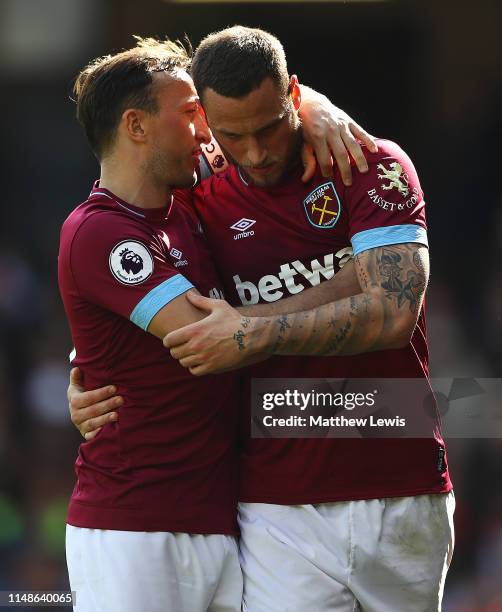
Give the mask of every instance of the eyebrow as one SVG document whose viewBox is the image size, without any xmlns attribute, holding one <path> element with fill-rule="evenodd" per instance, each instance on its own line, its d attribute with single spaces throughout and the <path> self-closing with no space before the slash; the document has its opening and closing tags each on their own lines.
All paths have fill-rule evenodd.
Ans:
<svg viewBox="0 0 502 612">
<path fill-rule="evenodd" d="M 253 132 L 254 134 L 258 134 L 265 131 L 270 128 L 278 124 L 284 120 L 287 114 L 288 113 L 284 112 L 280 115 L 265 125 L 261 127 Z M 243 134 L 233 132 L 222 129 L 216 128 L 217 131 L 226 136 L 242 136 Z"/>
<path fill-rule="evenodd" d="M 192 95 L 181 103 L 179 107 L 183 108 L 190 105 L 196 104 L 199 106 L 201 105 L 199 96 L 193 95 Z"/>
</svg>

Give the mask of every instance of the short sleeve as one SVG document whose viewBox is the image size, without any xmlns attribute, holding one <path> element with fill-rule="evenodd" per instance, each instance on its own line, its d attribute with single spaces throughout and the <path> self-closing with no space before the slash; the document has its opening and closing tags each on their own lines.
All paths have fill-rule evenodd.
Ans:
<svg viewBox="0 0 502 612">
<path fill-rule="evenodd" d="M 369 171 L 365 174 L 360 174 L 352 187 L 345 191 L 345 200 L 349 217 L 349 235 L 355 255 L 365 250 L 382 246 L 410 242 L 418 243 L 428 246 L 425 212 L 425 204 L 423 194 L 416 171 L 410 159 L 399 146 L 388 141 L 379 141 L 379 152 L 368 156 Z"/>
<path fill-rule="evenodd" d="M 76 288 L 82 298 L 128 319 L 145 330 L 157 312 L 168 303 L 194 286 L 169 263 L 166 246 L 152 227 L 142 220 L 133 220 L 120 213 L 104 211 L 89 216 L 81 225 L 75 234 L 71 244 L 70 261 L 71 272 Z"/>
</svg>

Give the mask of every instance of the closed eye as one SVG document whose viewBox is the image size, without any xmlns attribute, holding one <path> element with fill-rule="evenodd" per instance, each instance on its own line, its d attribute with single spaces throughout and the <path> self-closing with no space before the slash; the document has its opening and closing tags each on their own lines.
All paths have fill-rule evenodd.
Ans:
<svg viewBox="0 0 502 612">
<path fill-rule="evenodd" d="M 287 116 L 282 116 L 270 124 L 262 128 L 258 131 L 258 134 L 262 135 L 266 135 L 271 133 L 280 126 L 280 125 L 284 120 Z"/>
</svg>

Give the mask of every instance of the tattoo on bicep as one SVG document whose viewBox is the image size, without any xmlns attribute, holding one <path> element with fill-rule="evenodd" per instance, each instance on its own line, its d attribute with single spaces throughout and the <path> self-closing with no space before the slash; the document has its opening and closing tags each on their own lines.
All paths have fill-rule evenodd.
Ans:
<svg viewBox="0 0 502 612">
<path fill-rule="evenodd" d="M 403 267 L 398 266 L 402 259 L 401 255 L 391 249 L 383 248 L 381 256 L 378 259 L 379 272 L 381 276 L 388 279 L 380 284 L 389 294 L 400 290 L 402 286 L 402 283 L 399 277 Z"/>
<path fill-rule="evenodd" d="M 365 289 L 367 289 L 369 284 L 370 280 L 369 274 L 366 268 L 365 261 L 364 264 L 362 260 L 364 253 L 361 255 L 357 255 L 355 258 L 355 263 L 359 278 L 361 282 Z"/>
<path fill-rule="evenodd" d="M 236 331 L 233 336 L 234 339 L 237 343 L 239 351 L 245 350 L 245 345 L 244 343 L 245 333 L 241 330 Z"/>
<path fill-rule="evenodd" d="M 354 260 L 359 280 L 365 290 L 371 287 L 375 288 L 379 286 L 376 279 L 377 273 L 377 263 L 375 260 L 375 255 L 374 250 L 364 252 L 356 256 Z"/>
<path fill-rule="evenodd" d="M 379 284 L 386 292 L 386 297 L 390 300 L 396 298 L 398 309 L 407 304 L 412 312 L 416 312 L 425 287 L 425 273 L 422 261 L 418 252 L 414 249 L 413 256 L 409 258 L 409 250 L 414 248 L 407 246 L 403 247 L 383 247 L 376 250 L 376 255 L 378 274 L 384 280 Z"/>
</svg>

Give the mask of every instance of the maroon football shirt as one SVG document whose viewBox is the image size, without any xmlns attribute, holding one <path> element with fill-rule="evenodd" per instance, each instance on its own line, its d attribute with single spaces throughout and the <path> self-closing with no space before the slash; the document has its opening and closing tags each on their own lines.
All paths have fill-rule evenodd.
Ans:
<svg viewBox="0 0 502 612">
<path fill-rule="evenodd" d="M 235 444 L 237 421 L 235 378 L 231 375 L 196 378 L 174 360 L 158 339 L 145 331 L 152 318 L 166 304 L 194 285 L 204 295 L 221 296 L 221 287 L 192 211 L 187 211 L 184 193 L 179 191 L 170 207 L 152 210 L 136 208 L 96 185 L 88 199 L 71 213 L 62 227 L 59 260 L 59 283 L 76 351 L 73 364 L 81 368 L 87 390 L 114 383 L 125 400 L 118 422 L 105 425 L 93 440 L 81 444 L 76 465 L 77 482 L 70 502 L 68 523 L 80 527 L 140 531 L 161 531 L 236 534 L 236 463 Z"/>
<path fill-rule="evenodd" d="M 378 140 L 379 153 L 366 153 L 370 169 L 364 176 L 355 171 L 353 187 L 344 187 L 338 172 L 333 180 L 324 179 L 318 172 L 307 185 L 301 182 L 301 169 L 295 169 L 280 186 L 265 189 L 251 185 L 236 167 L 204 180 L 194 192 L 194 202 L 219 272 L 224 282 L 226 298 L 235 305 L 271 302 L 287 297 L 331 278 L 339 270 L 336 252 L 352 244 L 355 254 L 370 248 L 408 242 L 427 244 L 424 199 L 417 175 L 410 158 L 393 142 Z M 250 414 L 246 413 L 243 420 L 245 446 L 241 463 L 241 501 L 298 504 L 447 492 L 451 487 L 444 452 L 444 443 L 438 431 L 431 431 L 431 438 L 414 439 L 251 439 L 249 435 Z M 410 345 L 398 350 L 388 350 L 345 357 L 276 357 L 254 367 L 248 377 L 277 378 L 425 378 L 429 375 L 425 317 L 422 309 Z M 248 387 L 244 403 L 249 401 L 250 392 Z"/>
</svg>

